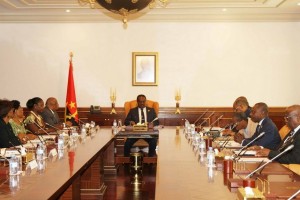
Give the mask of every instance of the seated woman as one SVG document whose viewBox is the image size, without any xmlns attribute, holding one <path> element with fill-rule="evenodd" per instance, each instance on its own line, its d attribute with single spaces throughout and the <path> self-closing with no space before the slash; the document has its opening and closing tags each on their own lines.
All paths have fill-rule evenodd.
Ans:
<svg viewBox="0 0 300 200">
<path fill-rule="evenodd" d="M 24 116 L 23 109 L 20 105 L 20 102 L 16 100 L 12 100 L 13 108 L 13 114 L 14 114 L 13 118 L 9 120 L 9 122 L 12 128 L 15 135 L 16 136 L 18 137 L 23 144 L 27 142 L 27 140 L 31 140 L 36 138 L 38 136 L 36 136 L 32 134 L 26 132 L 28 132 L 25 128 L 23 121 L 25 117 Z"/>
<path fill-rule="evenodd" d="M 13 109 L 12 102 L 11 102 L 7 100 L 0 100 L 0 148 L 7 148 L 15 146 L 21 145 L 21 143 L 18 137 L 16 137 L 9 122 L 9 121 L 13 116 Z"/>
<path fill-rule="evenodd" d="M 44 134 L 50 132 L 55 132 L 55 129 L 49 128 L 49 129 L 45 127 L 45 124 L 43 119 L 41 115 L 40 115 L 42 112 L 44 108 L 44 102 L 41 98 L 37 97 L 35 97 L 33 98 L 28 100 L 26 104 L 27 107 L 30 111 L 28 115 L 24 121 L 25 126 L 27 130 L 33 134 Z"/>
</svg>

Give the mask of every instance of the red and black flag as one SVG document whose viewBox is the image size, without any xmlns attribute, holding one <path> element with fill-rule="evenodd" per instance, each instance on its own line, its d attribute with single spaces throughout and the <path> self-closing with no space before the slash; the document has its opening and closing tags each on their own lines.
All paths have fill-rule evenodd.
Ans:
<svg viewBox="0 0 300 200">
<path fill-rule="evenodd" d="M 75 89 L 73 76 L 73 72 L 72 59 L 73 55 L 71 52 L 70 57 L 69 74 L 68 78 L 67 93 L 66 100 L 65 117 L 65 121 L 71 121 L 73 126 L 78 126 L 79 122 L 78 115 L 77 106 Z"/>
</svg>

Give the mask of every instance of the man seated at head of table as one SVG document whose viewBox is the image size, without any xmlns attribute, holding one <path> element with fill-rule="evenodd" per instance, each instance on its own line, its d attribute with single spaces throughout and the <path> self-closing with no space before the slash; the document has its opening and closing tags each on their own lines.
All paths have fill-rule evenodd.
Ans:
<svg viewBox="0 0 300 200">
<path fill-rule="evenodd" d="M 25 117 L 23 112 L 23 108 L 21 106 L 19 101 L 17 100 L 12 100 L 13 110 L 13 116 L 9 121 L 14 133 L 20 140 L 23 144 L 28 142 L 27 141 L 27 140 L 31 140 L 36 138 L 37 136 L 34 135 L 29 133 L 28 132 L 25 128 L 24 124 L 23 122 Z"/>
<path fill-rule="evenodd" d="M 158 120 L 152 121 L 157 117 L 154 109 L 149 107 L 146 107 L 145 102 L 146 104 L 146 96 L 142 94 L 141 94 L 137 96 L 137 102 L 138 106 L 136 107 L 131 109 L 126 117 L 124 124 L 127 126 L 130 125 L 134 125 L 138 123 L 142 123 L 142 124 L 146 122 L 150 123 L 151 121 L 153 124 L 153 126 L 158 126 L 159 124 Z M 149 145 L 149 151 L 148 156 L 151 157 L 155 156 L 155 150 L 157 143 L 157 139 L 155 138 L 143 138 Z M 139 139 L 137 138 L 127 138 L 125 143 L 124 146 L 124 156 L 129 156 L 130 154 L 130 150 L 135 142 Z"/>
<path fill-rule="evenodd" d="M 0 100 L 0 148 L 7 148 L 15 146 L 21 145 L 21 143 L 18 137 L 16 137 L 9 122 L 9 121 L 13 116 L 13 105 L 11 101 L 5 100 Z"/>
<path fill-rule="evenodd" d="M 255 132 L 251 138 L 247 138 L 245 139 L 242 135 L 238 135 L 234 138 L 236 142 L 241 143 L 242 146 L 249 145 L 247 144 L 256 139 L 258 136 L 264 132 L 264 134 L 259 138 L 257 140 L 250 144 L 250 146 L 254 146 L 257 148 L 251 148 L 253 149 L 257 149 L 266 148 L 271 149 L 273 150 L 277 148 L 281 140 L 278 130 L 276 126 L 273 122 L 268 116 L 268 108 L 267 104 L 266 104 L 262 102 L 255 104 L 250 114 L 251 120 L 258 123 L 257 127 Z"/>
<path fill-rule="evenodd" d="M 276 150 L 264 149 L 258 151 L 256 155 L 259 156 L 268 156 L 269 159 L 272 159 L 284 150 L 290 145 L 293 144 L 294 148 L 281 155 L 281 156 L 276 159 L 279 163 L 286 164 L 300 164 L 300 105 L 293 105 L 286 108 L 286 113 L 284 118 L 287 125 L 291 130 L 283 139 L 280 144 Z"/>
<path fill-rule="evenodd" d="M 46 132 L 54 132 L 57 130 L 53 128 L 46 128 L 44 121 L 41 115 L 40 115 L 42 112 L 44 108 L 44 102 L 41 98 L 37 97 L 35 97 L 33 98 L 28 100 L 26 104 L 26 105 L 30 112 L 24 121 L 26 129 L 32 133 L 35 134 L 46 134 Z"/>
</svg>

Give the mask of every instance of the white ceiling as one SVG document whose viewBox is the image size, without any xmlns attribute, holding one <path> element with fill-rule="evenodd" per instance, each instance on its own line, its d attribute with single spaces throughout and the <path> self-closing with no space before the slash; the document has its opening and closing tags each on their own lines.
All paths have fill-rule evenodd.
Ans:
<svg viewBox="0 0 300 200">
<path fill-rule="evenodd" d="M 133 20 L 137 22 L 157 21 L 161 22 L 195 21 L 300 21 L 300 5 L 300 0 L 169 0 L 168 5 L 164 8 L 157 6 L 153 9 L 146 8 L 138 14 L 129 17 L 129 21 Z M 89 4 L 84 5 L 80 5 L 78 0 L 0 0 L 0 22 L 119 22 L 115 19 L 121 19 L 121 17 L 114 15 L 97 5 L 95 9 L 91 9 Z M 65 11 L 69 9 L 69 14 Z"/>
</svg>

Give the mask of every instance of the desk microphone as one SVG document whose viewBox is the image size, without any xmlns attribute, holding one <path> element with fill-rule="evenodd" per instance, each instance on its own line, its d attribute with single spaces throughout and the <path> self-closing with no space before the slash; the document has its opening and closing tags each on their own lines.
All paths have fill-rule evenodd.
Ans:
<svg viewBox="0 0 300 200">
<path fill-rule="evenodd" d="M 10 145 L 12 145 L 13 148 L 17 150 L 20 154 L 21 155 L 23 154 L 21 152 L 10 140 L 8 141 Z"/>
<path fill-rule="evenodd" d="M 212 123 L 211 124 L 210 128 L 208 132 L 212 130 L 210 129 L 212 129 L 214 124 L 220 120 L 223 116 L 222 114 L 221 116 L 216 119 L 218 120 L 216 120 Z"/>
<path fill-rule="evenodd" d="M 288 146 L 285 150 L 281 152 L 276 156 L 271 159 L 264 164 L 262 165 L 258 168 L 253 171 L 245 177 L 245 179 L 249 178 L 255 173 L 261 169 L 274 160 L 279 157 L 283 154 L 292 149 L 293 147 L 294 149 L 294 145 L 292 144 Z"/>
<path fill-rule="evenodd" d="M 205 112 L 200 115 L 202 116 L 200 116 L 195 120 L 194 124 L 196 124 L 208 111 L 208 110 L 207 108 Z"/>
<path fill-rule="evenodd" d="M 214 111 L 203 121 L 202 122 L 199 126 L 201 127 L 210 117 L 214 115 L 215 111 Z"/>
<path fill-rule="evenodd" d="M 220 150 L 223 150 L 226 146 L 230 140 L 232 138 L 229 136 L 228 135 L 225 141 L 224 141 L 220 148 Z"/>
<path fill-rule="evenodd" d="M 50 127 L 51 127 L 57 131 L 55 132 L 60 131 L 60 129 L 50 124 L 45 122 L 46 125 Z M 57 132 L 57 134 L 58 134 L 58 133 Z"/>
<path fill-rule="evenodd" d="M 153 122 L 158 120 L 158 117 L 157 117 L 150 122 L 150 123 L 154 123 Z"/>
<path fill-rule="evenodd" d="M 289 196 L 288 200 L 291 200 L 295 197 L 300 193 L 300 189 L 290 197 Z"/>
<path fill-rule="evenodd" d="M 263 136 L 264 136 L 265 132 L 263 132 L 261 133 L 247 144 L 248 145 L 243 146 L 239 151 L 237 155 L 236 153 L 235 156 L 234 160 L 236 160 L 244 150 L 248 148 L 250 145 L 251 144 L 255 141 Z"/>
</svg>

